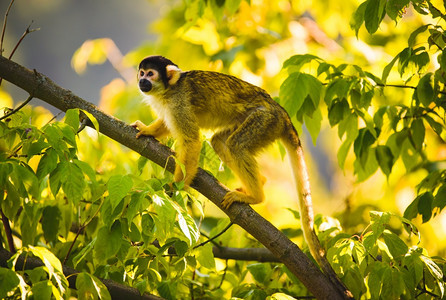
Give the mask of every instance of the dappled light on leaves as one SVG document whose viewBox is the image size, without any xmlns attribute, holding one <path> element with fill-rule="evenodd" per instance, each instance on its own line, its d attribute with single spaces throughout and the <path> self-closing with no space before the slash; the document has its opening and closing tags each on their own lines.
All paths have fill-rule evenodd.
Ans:
<svg viewBox="0 0 446 300">
<path fill-rule="evenodd" d="M 177 62 L 181 70 L 200 69 L 228 73 L 264 88 L 288 111 L 302 138 L 313 191 L 316 232 L 336 273 L 358 299 L 444 298 L 446 177 L 445 84 L 446 57 L 444 27 L 446 8 L 441 1 L 329 1 L 246 1 L 234 0 L 218 1 L 192 0 L 166 3 L 149 29 L 159 35 L 156 41 L 141 41 L 141 46 L 123 55 L 111 38 L 92 39 L 84 42 L 73 54 L 72 67 L 80 76 L 95 65 L 111 63 L 117 75 L 100 90 L 100 109 L 127 123 L 139 119 L 148 124 L 156 117 L 137 90 L 136 65 L 146 55 L 161 54 Z M 74 109 L 56 118 L 46 109 L 31 103 L 0 122 L 0 206 L 2 215 L 1 247 L 17 253 L 0 270 L 4 283 L 0 288 L 0 297 L 52 296 L 59 299 L 90 297 L 104 299 L 111 297 L 102 278 L 113 280 L 142 293 L 154 294 L 168 299 L 209 298 L 288 299 L 292 297 L 311 297 L 308 290 L 287 267 L 278 262 L 262 262 L 260 256 L 236 256 L 220 259 L 215 251 L 264 250 L 263 246 L 239 226 L 230 226 L 230 220 L 215 206 L 194 190 L 175 183 L 166 166 L 160 166 L 98 132 L 98 121 L 82 110 Z M 265 184 L 266 202 L 253 208 L 306 251 L 288 162 L 283 161 L 284 149 L 280 144 L 268 148 L 260 157 L 260 166 L 267 179 Z M 240 186 L 229 168 L 223 164 L 209 143 L 210 132 L 204 132 L 199 165 L 231 188 Z M 2 86 L 0 93 L 1 116 L 25 100 L 15 96 Z M 20 254 L 39 261 L 41 265 L 30 269 L 18 267 Z M 71 275 L 63 274 L 62 265 L 77 268 L 74 286 L 67 287 Z M 177 145 L 174 140 L 167 138 L 161 142 L 174 149 Z M 79 131 L 82 125 L 91 123 L 92 127 Z M 142 19 L 137 26 L 147 26 Z"/>
</svg>

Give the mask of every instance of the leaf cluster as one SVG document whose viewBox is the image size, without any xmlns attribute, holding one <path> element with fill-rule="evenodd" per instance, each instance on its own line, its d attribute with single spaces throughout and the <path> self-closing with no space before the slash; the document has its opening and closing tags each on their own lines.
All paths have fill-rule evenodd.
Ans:
<svg viewBox="0 0 446 300">
<path fill-rule="evenodd" d="M 307 54 L 291 56 L 282 66 L 290 73 L 280 88 L 279 101 L 298 122 L 305 124 L 315 143 L 321 127 L 325 110 L 330 126 L 337 128 L 338 136 L 342 143 L 337 154 L 339 166 L 343 169 L 348 155 L 352 151 L 355 157 L 353 167 L 359 181 L 363 181 L 379 170 L 389 178 L 401 161 L 408 174 L 423 170 L 427 171 L 425 177 L 418 186 L 419 195 L 406 211 L 405 216 L 412 219 L 421 214 L 425 223 L 445 207 L 444 188 L 444 172 L 440 160 L 427 156 L 435 139 L 444 142 L 445 136 L 445 75 L 446 65 L 443 60 L 445 45 L 444 30 L 439 23 L 422 25 L 411 33 L 408 39 L 408 45 L 392 59 L 378 76 L 355 64 L 346 64 L 334 65 L 314 55 Z M 373 1 L 369 0 L 360 5 L 353 17 L 351 25 L 357 32 L 363 24 L 369 33 L 375 33 L 385 14 L 397 22 L 408 8 L 409 1 Z M 436 18 L 444 19 L 444 15 L 429 1 L 411 1 L 416 12 Z M 386 100 L 389 89 L 398 89 L 411 95 L 411 101 L 394 104 Z M 404 83 L 394 84 L 388 82 L 390 75 L 396 72 Z M 417 40 L 422 36 L 425 46 L 417 44 Z"/>
</svg>

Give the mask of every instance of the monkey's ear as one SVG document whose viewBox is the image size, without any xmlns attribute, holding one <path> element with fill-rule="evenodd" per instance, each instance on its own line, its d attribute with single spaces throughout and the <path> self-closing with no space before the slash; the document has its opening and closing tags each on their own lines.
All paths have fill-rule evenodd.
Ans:
<svg viewBox="0 0 446 300">
<path fill-rule="evenodd" d="M 181 70 L 176 66 L 172 65 L 168 65 L 166 68 L 167 77 L 169 85 L 174 85 L 179 79 L 181 75 Z"/>
</svg>

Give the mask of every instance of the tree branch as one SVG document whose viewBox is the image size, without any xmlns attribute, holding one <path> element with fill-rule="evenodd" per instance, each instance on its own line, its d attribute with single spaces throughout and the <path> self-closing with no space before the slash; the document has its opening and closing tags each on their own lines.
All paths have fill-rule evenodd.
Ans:
<svg viewBox="0 0 446 300">
<path fill-rule="evenodd" d="M 213 246 L 213 252 L 214 256 L 221 259 L 229 259 L 247 261 L 270 262 L 280 262 L 268 249 L 262 248 L 239 248 L 221 247 Z"/>
<path fill-rule="evenodd" d="M 246 204 L 235 203 L 227 209 L 222 209 L 221 202 L 228 189 L 201 168 L 191 186 L 210 200 L 227 214 L 233 223 L 237 224 L 243 228 L 274 254 L 306 287 L 317 299 L 347 299 L 348 290 L 340 284 L 333 284 L 305 254 L 281 232 Z M 121 121 L 100 111 L 97 107 L 75 95 L 71 92 L 58 86 L 45 76 L 37 72 L 32 71 L 3 57 L 0 57 L 0 77 L 23 89 L 34 96 L 63 111 L 73 108 L 78 108 L 89 112 L 98 120 L 100 132 L 164 167 L 167 161 L 167 170 L 173 173 L 175 165 L 174 160 L 168 159 L 173 153 L 171 149 L 161 144 L 152 137 L 148 137 L 136 139 L 137 130 Z"/>
<path fill-rule="evenodd" d="M 165 299 L 160 297 L 146 293 L 142 295 L 140 293 L 137 289 L 121 284 L 120 284 L 108 279 L 100 279 L 102 283 L 106 286 L 113 299 L 129 299 L 152 300 L 160 300 Z M 26 260 L 22 257 L 19 257 L 16 264 L 16 270 L 27 270 L 36 268 L 44 265 L 40 259 L 33 257 L 27 257 Z M 69 287 L 75 289 L 76 287 L 76 282 L 77 274 L 80 272 L 72 268 L 63 265 L 63 272 L 67 279 L 69 283 Z M 3 249 L 0 249 L 0 267 L 8 268 L 7 262 L 13 255 L 13 254 Z"/>
</svg>

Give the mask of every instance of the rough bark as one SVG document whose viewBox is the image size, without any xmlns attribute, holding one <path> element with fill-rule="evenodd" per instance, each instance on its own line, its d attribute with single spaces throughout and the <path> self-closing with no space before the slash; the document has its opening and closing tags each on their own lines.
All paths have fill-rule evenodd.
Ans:
<svg viewBox="0 0 446 300">
<path fill-rule="evenodd" d="M 227 209 L 223 209 L 220 204 L 228 189 L 201 168 L 191 186 L 210 200 L 227 214 L 232 221 L 243 228 L 274 254 L 306 287 L 317 299 L 347 299 L 349 293 L 343 285 L 332 283 L 306 255 L 280 231 L 256 212 L 248 205 L 235 203 Z M 167 159 L 173 154 L 172 150 L 150 137 L 135 139 L 137 130 L 117 119 L 102 112 L 99 108 L 75 95 L 70 91 L 60 87 L 47 77 L 35 71 L 30 70 L 12 61 L 0 56 L 0 76 L 6 80 L 28 92 L 32 96 L 38 98 L 63 111 L 74 108 L 82 109 L 92 114 L 98 120 L 100 132 L 144 156 L 161 166 L 167 166 L 167 171 L 174 172 L 174 159 Z"/>
</svg>

